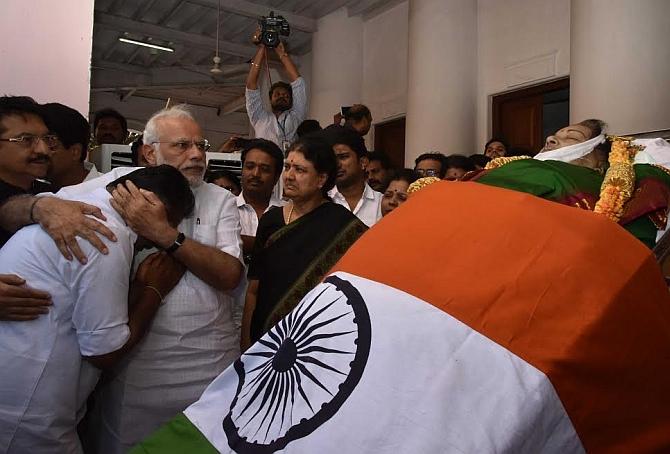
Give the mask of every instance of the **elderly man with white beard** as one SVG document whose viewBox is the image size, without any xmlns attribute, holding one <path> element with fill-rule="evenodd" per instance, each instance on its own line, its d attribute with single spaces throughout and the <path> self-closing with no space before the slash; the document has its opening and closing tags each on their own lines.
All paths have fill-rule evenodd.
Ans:
<svg viewBox="0 0 670 454">
<path fill-rule="evenodd" d="M 182 263 L 188 270 L 170 293 L 162 296 L 163 301 L 150 330 L 143 341 L 114 372 L 98 393 L 92 431 L 96 451 L 102 453 L 125 453 L 135 444 L 198 398 L 208 384 L 239 356 L 239 332 L 235 329 L 232 318 L 232 290 L 239 284 L 242 271 L 242 254 L 239 216 L 234 196 L 229 191 L 203 181 L 209 144 L 203 137 L 201 128 L 191 114 L 183 106 L 176 106 L 155 113 L 146 124 L 142 152 L 150 166 L 168 164 L 178 169 L 188 180 L 195 197 L 195 208 L 192 216 L 183 220 L 175 230 L 166 220 L 152 216 L 147 199 L 134 187 L 118 187 L 113 193 L 113 206 L 121 213 L 129 225 Z M 119 170 L 70 190 L 85 191 L 94 183 L 114 177 Z"/>
</svg>

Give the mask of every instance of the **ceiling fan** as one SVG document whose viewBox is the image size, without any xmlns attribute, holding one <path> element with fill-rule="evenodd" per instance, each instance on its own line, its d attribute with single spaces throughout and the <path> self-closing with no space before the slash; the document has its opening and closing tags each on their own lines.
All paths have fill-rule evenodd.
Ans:
<svg viewBox="0 0 670 454">
<path fill-rule="evenodd" d="M 219 41 L 220 19 L 221 0 L 218 0 L 217 15 L 217 19 L 216 42 L 216 48 L 215 55 L 213 58 L 213 65 L 211 69 L 210 68 L 210 73 L 214 75 L 221 75 L 223 72 L 221 68 L 221 59 L 219 55 Z"/>
</svg>

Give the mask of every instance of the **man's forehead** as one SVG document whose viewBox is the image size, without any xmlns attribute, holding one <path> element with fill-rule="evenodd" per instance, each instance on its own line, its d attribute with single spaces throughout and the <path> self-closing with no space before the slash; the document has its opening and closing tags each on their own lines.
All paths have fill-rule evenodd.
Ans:
<svg viewBox="0 0 670 454">
<path fill-rule="evenodd" d="M 334 151 L 336 155 L 342 155 L 350 153 L 355 153 L 353 149 L 349 146 L 345 144 L 335 144 L 333 147 Z"/>
<path fill-rule="evenodd" d="M 172 117 L 167 117 L 163 118 L 159 118 L 156 123 L 160 135 L 166 134 L 165 135 L 179 136 L 179 138 L 191 138 L 191 136 L 202 136 L 202 130 L 197 122 L 188 118 Z"/>
<path fill-rule="evenodd" d="M 245 158 L 245 162 L 273 162 L 273 157 L 267 152 L 263 150 L 255 148 L 252 148 L 246 153 Z"/>
<path fill-rule="evenodd" d="M 441 163 L 439 160 L 432 158 L 428 158 L 421 160 L 417 165 L 417 167 L 423 167 L 440 166 L 441 168 Z"/>
<path fill-rule="evenodd" d="M 0 121 L 1 129 L 14 134 L 26 133 L 43 134 L 47 132 L 48 130 L 42 118 L 35 114 L 31 113 L 24 113 L 18 114 L 11 114 L 3 117 Z"/>
<path fill-rule="evenodd" d="M 102 125 L 107 126 L 113 125 L 117 125 L 120 127 L 122 126 L 121 122 L 118 118 L 109 116 L 108 117 L 104 117 L 99 120 L 98 123 L 98 128 Z"/>
</svg>

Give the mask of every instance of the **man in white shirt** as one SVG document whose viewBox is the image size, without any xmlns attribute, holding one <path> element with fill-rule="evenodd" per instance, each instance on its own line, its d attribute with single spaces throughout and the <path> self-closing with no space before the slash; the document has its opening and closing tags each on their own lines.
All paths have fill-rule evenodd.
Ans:
<svg viewBox="0 0 670 454">
<path fill-rule="evenodd" d="M 195 197 L 195 212 L 175 228 L 151 215 L 146 201 L 123 190 L 115 191 L 113 205 L 121 211 L 129 224 L 140 234 L 166 250 L 185 266 L 187 271 L 161 306 L 145 339 L 116 370 L 111 380 L 100 391 L 99 398 L 101 419 L 96 430 L 98 452 L 125 452 L 198 398 L 208 384 L 239 356 L 239 332 L 233 324 L 233 291 L 239 283 L 243 268 L 239 216 L 234 196 L 227 190 L 203 181 L 206 164 L 205 153 L 209 147 L 197 122 L 183 106 L 176 106 L 158 112 L 147 122 L 141 150 L 149 165 L 168 164 L 178 169 L 189 181 Z M 80 185 L 85 187 L 95 180 Z"/>
<path fill-rule="evenodd" d="M 275 143 L 264 139 L 254 139 L 242 150 L 241 157 L 242 167 L 241 178 L 242 192 L 235 198 L 240 217 L 242 238 L 245 263 L 249 262 L 250 256 L 255 240 L 259 220 L 262 215 L 274 206 L 282 206 L 282 201 L 274 195 L 274 189 L 283 169 L 283 153 Z M 237 330 L 241 329 L 243 311 L 247 287 L 246 272 L 235 292 L 235 302 L 234 319 Z"/>
<path fill-rule="evenodd" d="M 333 125 L 325 129 L 322 133 L 333 147 L 338 163 L 338 168 L 336 180 L 336 186 L 328 193 L 332 200 L 348 209 L 370 228 L 381 218 L 381 206 L 382 194 L 373 190 L 366 182 L 364 166 L 364 162 L 367 152 L 363 139 L 354 129 Z"/>
<path fill-rule="evenodd" d="M 258 87 L 258 80 L 261 72 L 263 61 L 266 56 L 267 50 L 263 44 L 258 44 L 258 49 L 251 63 L 251 67 L 246 82 L 246 106 L 250 121 L 254 129 L 256 137 L 269 140 L 277 144 L 284 152 L 295 139 L 296 130 L 305 118 L 308 104 L 305 82 L 297 69 L 281 42 L 275 50 L 289 77 L 290 84 L 280 81 L 273 84 L 269 92 L 271 111 L 267 111 L 263 104 L 262 95 Z"/>
<path fill-rule="evenodd" d="M 85 264 L 66 260 L 46 232 L 37 225 L 25 227 L 15 234 L 0 251 L 0 273 L 18 273 L 32 285 L 49 289 L 53 303 L 49 313 L 29 322 L 0 322 L 0 365 L 0 453 L 81 453 L 76 426 L 86 400 L 98 380 L 100 368 L 108 368 L 140 340 L 162 300 L 183 273 L 183 267 L 168 257 L 160 258 L 174 263 L 161 267 L 161 273 L 147 279 L 146 269 L 141 271 L 142 285 L 134 287 L 129 301 L 129 274 L 135 248 L 147 243 L 128 227 L 122 218 L 110 205 L 110 189 L 102 187 L 77 198 L 98 206 L 107 218 L 106 224 L 116 235 L 117 243 L 107 242 L 109 253 L 105 256 L 87 242 L 81 243 L 89 258 Z M 168 165 L 131 173 L 115 182 L 133 181 L 137 187 L 151 191 L 152 209 L 175 225 L 194 208 L 194 198 L 184 177 Z"/>
<path fill-rule="evenodd" d="M 59 103 L 49 103 L 42 106 L 43 116 L 50 133 L 56 135 L 59 143 L 53 148 L 47 178 L 55 187 L 54 191 L 64 186 L 75 185 L 101 175 L 96 169 L 94 164 L 86 161 L 90 136 L 90 126 L 87 120 L 76 110 Z"/>
<path fill-rule="evenodd" d="M 282 205 L 281 200 L 273 196 L 273 190 L 283 170 L 283 153 L 275 143 L 264 139 L 253 139 L 241 153 L 241 160 L 242 164 L 241 179 L 242 191 L 237 197 L 237 206 L 239 211 L 244 252 L 245 256 L 251 253 L 260 217 L 272 207 Z"/>
</svg>

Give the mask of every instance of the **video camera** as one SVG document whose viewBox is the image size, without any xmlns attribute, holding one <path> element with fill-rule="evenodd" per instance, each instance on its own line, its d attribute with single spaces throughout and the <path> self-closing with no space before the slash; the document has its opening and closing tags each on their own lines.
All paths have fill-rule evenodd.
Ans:
<svg viewBox="0 0 670 454">
<path fill-rule="evenodd" d="M 280 35 L 285 36 L 289 36 L 290 32 L 290 27 L 288 22 L 282 15 L 275 16 L 274 11 L 270 11 L 269 16 L 264 16 L 259 19 L 259 23 L 261 30 L 259 42 L 270 48 L 274 48 L 278 46 L 280 42 Z"/>
</svg>

